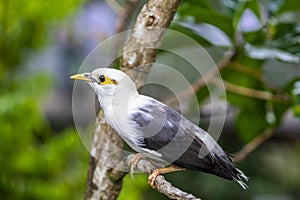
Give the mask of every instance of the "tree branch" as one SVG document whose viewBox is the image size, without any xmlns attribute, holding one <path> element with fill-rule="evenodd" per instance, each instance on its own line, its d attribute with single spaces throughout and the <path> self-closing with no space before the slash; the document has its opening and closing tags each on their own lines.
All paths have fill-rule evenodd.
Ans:
<svg viewBox="0 0 300 200">
<path fill-rule="evenodd" d="M 180 93 L 179 92 L 178 98 L 180 99 L 184 98 L 188 98 L 195 93 L 191 91 L 195 91 L 196 92 L 202 88 L 207 84 L 207 81 L 210 81 L 216 74 L 216 73 L 220 71 L 224 68 L 228 66 L 232 59 L 236 54 L 237 53 L 235 49 L 233 48 L 231 48 L 225 52 L 223 57 L 217 64 L 217 68 L 214 68 L 202 77 L 201 77 L 195 81 L 192 85 L 192 89 L 194 90 L 187 89 Z M 167 100 L 163 102 L 168 105 L 173 105 L 177 103 L 177 98 L 175 97 L 168 99 Z"/>
<path fill-rule="evenodd" d="M 134 28 L 131 33 L 123 50 L 121 66 L 121 70 L 125 71 L 134 80 L 138 87 L 141 86 L 155 59 L 158 47 L 160 46 L 162 36 L 164 32 L 164 28 L 168 28 L 181 0 L 149 0 L 143 7 L 138 16 Z M 122 172 L 119 172 L 119 176 L 112 177 L 113 166 L 121 160 L 121 152 L 119 149 L 123 149 L 124 142 L 114 130 L 109 127 L 106 123 L 102 112 L 101 111 L 96 122 L 96 126 L 93 137 L 91 155 L 87 181 L 87 188 L 85 196 L 85 200 L 96 199 L 117 199 L 122 187 L 122 180 L 126 173 Z M 160 191 L 168 190 L 171 186 L 166 183 L 162 185 Z M 162 178 L 158 178 L 157 181 L 161 180 L 163 184 Z M 100 161 L 96 158 L 101 158 L 101 161 Z M 158 181 L 157 185 L 161 185 Z"/>
<path fill-rule="evenodd" d="M 286 94 L 277 88 L 275 85 L 265 78 L 260 76 L 257 72 L 250 69 L 246 68 L 239 64 L 231 61 L 236 54 L 237 53 L 235 49 L 229 49 L 224 55 L 224 56 L 217 64 L 217 70 L 211 70 L 206 74 L 195 81 L 192 85 L 193 90 L 185 90 L 178 95 L 178 98 L 187 98 L 194 94 L 192 91 L 196 92 L 206 85 L 209 81 L 217 85 L 222 84 L 220 80 L 215 77 L 215 74 L 225 68 L 231 66 L 231 68 L 235 69 L 253 76 L 258 79 L 267 86 L 271 89 L 278 93 L 277 94 L 273 94 L 267 91 L 262 91 L 244 87 L 236 85 L 226 81 L 222 80 L 226 90 L 239 94 L 246 96 L 267 100 L 284 103 L 291 103 L 291 98 Z M 168 105 L 173 105 L 177 103 L 177 97 L 173 97 L 164 101 L 164 103 Z"/>
<path fill-rule="evenodd" d="M 233 162 L 240 162 L 242 161 L 253 151 L 266 141 L 273 135 L 274 129 L 272 128 L 268 128 L 261 134 L 256 137 L 250 142 L 242 148 L 239 152 L 235 153 L 233 158 Z"/>
<path fill-rule="evenodd" d="M 287 94 L 283 91 L 271 81 L 262 75 L 261 76 L 261 72 L 252 69 L 239 63 L 234 62 L 230 62 L 229 68 L 233 69 L 238 71 L 249 75 L 252 76 L 258 80 L 266 86 L 266 87 L 275 92 L 288 102 L 289 101 L 291 101 L 291 99 L 288 94 Z"/>
<path fill-rule="evenodd" d="M 109 179 L 112 168 L 110 167 L 117 164 L 121 158 L 121 153 L 119 149 L 123 149 L 124 145 L 123 141 L 117 133 L 106 124 L 103 114 L 103 112 L 100 112 L 97 118 L 93 137 L 91 153 L 89 166 L 88 173 L 87 184 L 87 188 L 84 200 L 99 199 L 117 199 L 122 186 L 122 179 L 117 180 Z"/>
<path fill-rule="evenodd" d="M 160 45 L 162 36 L 165 30 L 170 24 L 180 2 L 180 0 L 154 0 L 148 2 L 142 9 L 137 19 L 137 21 L 123 50 L 123 58 L 122 62 L 129 63 L 124 70 L 136 83 L 137 87 L 141 86 L 153 63 L 157 54 L 157 50 Z M 161 175 L 156 178 L 155 183 L 157 191 L 164 194 L 170 198 L 175 199 L 200 199 L 190 194 L 184 192 L 173 186 Z M 147 173 L 149 175 L 156 167 L 152 165 L 152 163 L 145 159 L 141 159 L 136 163 L 136 168 L 140 171 Z M 126 172 L 125 168 L 128 170 L 131 160 L 134 156 L 128 156 L 125 162 L 120 162 Z M 112 176 L 117 179 L 124 176 L 124 172 L 117 170 L 112 170 Z M 120 166 L 115 169 L 120 169 Z"/>
<path fill-rule="evenodd" d="M 220 80 L 214 77 L 213 77 L 211 82 L 215 84 L 216 85 L 222 85 L 224 84 L 226 90 L 234 93 L 250 97 L 260 99 L 267 100 L 284 103 L 290 103 L 290 99 L 280 94 L 275 95 L 270 92 L 266 91 L 258 90 L 241 86 L 228 82 L 224 80 Z"/>
<path fill-rule="evenodd" d="M 123 9 L 116 0 L 105 0 L 105 1 L 116 14 L 122 13 L 123 11 Z"/>
<path fill-rule="evenodd" d="M 125 30 L 129 23 L 132 16 L 134 12 L 133 12 L 136 7 L 138 0 L 127 0 L 123 9 L 120 16 L 119 15 L 119 19 L 117 27 L 116 32 L 119 33 Z"/>
<path fill-rule="evenodd" d="M 200 200 L 199 198 L 194 196 L 194 195 L 187 193 L 175 187 L 162 176 L 162 175 L 158 175 L 155 181 L 156 190 L 161 193 L 167 196 L 168 198 L 182 200 Z M 136 164 L 136 170 L 142 172 L 146 173 L 149 176 L 154 169 L 158 168 L 152 164 L 149 160 L 145 158 L 140 158 Z M 130 155 L 124 159 L 122 163 L 121 161 L 116 169 L 123 169 L 122 171 L 128 170 L 132 161 L 135 157 L 135 155 Z M 123 174 L 118 170 L 113 170 L 112 172 L 112 176 L 114 179 L 118 179 L 118 178 L 123 176 Z"/>
<path fill-rule="evenodd" d="M 118 24 L 117 23 L 116 33 L 121 33 L 121 32 L 126 30 L 129 24 L 135 9 L 137 6 L 139 1 L 137 0 L 127 0 L 121 13 L 119 17 Z M 117 57 L 120 50 L 120 48 L 122 44 L 122 36 L 123 36 L 122 34 L 117 37 L 114 45 L 113 54 L 116 58 Z"/>
<path fill-rule="evenodd" d="M 229 68 L 230 68 L 243 73 L 251 76 L 257 79 L 258 80 L 270 89 L 274 91 L 279 91 L 279 88 L 276 87 L 276 85 L 263 76 L 262 76 L 260 71 L 256 70 L 253 69 L 249 67 L 239 63 L 235 62 L 230 62 Z"/>
<path fill-rule="evenodd" d="M 178 7 L 180 3 L 180 0 L 149 0 L 146 5 L 144 5 L 137 18 L 136 22 L 128 40 L 123 50 L 122 66 L 124 66 L 124 70 L 135 82 L 138 88 L 141 86 L 144 80 L 156 58 L 157 51 L 161 43 L 162 36 L 166 28 L 168 28 Z"/>
</svg>

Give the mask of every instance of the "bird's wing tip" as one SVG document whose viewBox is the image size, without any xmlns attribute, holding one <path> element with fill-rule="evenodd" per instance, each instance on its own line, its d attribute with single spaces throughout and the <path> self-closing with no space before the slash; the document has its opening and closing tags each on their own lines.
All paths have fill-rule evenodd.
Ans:
<svg viewBox="0 0 300 200">
<path fill-rule="evenodd" d="M 245 190 L 249 188 L 249 187 L 246 183 L 241 180 L 234 178 L 235 181 Z"/>
<path fill-rule="evenodd" d="M 234 179 L 243 189 L 247 189 L 250 187 L 243 181 L 248 181 L 249 179 L 250 178 L 246 176 L 241 170 L 237 169 L 236 169 L 238 173 L 237 174 L 237 178 L 234 178 Z"/>
</svg>

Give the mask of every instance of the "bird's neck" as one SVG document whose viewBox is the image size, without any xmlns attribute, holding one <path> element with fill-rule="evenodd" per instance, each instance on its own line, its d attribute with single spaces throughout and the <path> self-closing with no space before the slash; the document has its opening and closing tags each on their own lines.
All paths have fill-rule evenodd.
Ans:
<svg viewBox="0 0 300 200">
<path fill-rule="evenodd" d="M 110 95 L 102 97 L 98 96 L 98 99 L 101 107 L 105 112 L 106 108 L 113 107 L 121 107 L 124 109 L 128 109 L 129 106 L 137 99 L 139 95 L 138 92 L 134 92 L 130 94 L 128 93 L 126 94 L 118 93 L 118 95 Z"/>
<path fill-rule="evenodd" d="M 105 110 L 105 108 L 109 106 L 110 104 L 111 106 L 112 98 L 113 97 L 102 97 L 98 96 L 98 100 L 100 104 L 101 108 Z"/>
<path fill-rule="evenodd" d="M 117 96 L 108 96 L 101 98 L 99 98 L 100 105 L 103 109 L 106 121 L 110 126 L 120 134 L 127 131 L 128 132 L 130 128 L 127 123 L 130 112 L 136 103 L 136 102 L 139 97 L 138 93 L 136 91 L 136 93 L 129 96 L 125 98 L 122 95 L 122 98 Z M 126 135 L 121 135 L 121 136 L 126 138 Z"/>
</svg>

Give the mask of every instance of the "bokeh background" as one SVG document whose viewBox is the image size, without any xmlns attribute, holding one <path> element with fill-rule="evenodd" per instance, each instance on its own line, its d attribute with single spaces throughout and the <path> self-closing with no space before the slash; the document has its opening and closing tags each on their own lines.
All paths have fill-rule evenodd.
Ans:
<svg viewBox="0 0 300 200">
<path fill-rule="evenodd" d="M 116 32 L 120 14 L 127 1 L 123 0 L 114 1 L 86 0 L 45 1 L 33 0 L 0 0 L 0 199 L 82 199 L 84 195 L 89 158 L 89 153 L 81 142 L 73 123 L 72 112 L 72 90 L 73 82 L 68 79 L 70 75 L 76 73 L 82 61 L 96 45 Z M 236 184 L 211 175 L 189 171 L 167 174 L 167 179 L 180 188 L 205 199 L 284 199 L 291 200 L 300 198 L 300 64 L 300 0 L 252 0 L 247 1 L 229 0 L 191 0 L 182 2 L 170 28 L 186 34 L 201 44 L 210 54 L 216 63 L 222 59 L 222 55 L 229 49 L 234 47 L 237 53 L 220 73 L 227 84 L 226 97 L 220 97 L 220 102 L 229 105 L 226 123 L 219 142 L 227 152 L 235 153 L 266 131 L 271 131 L 271 137 L 237 165 L 250 177 L 248 190 L 244 191 Z M 129 175 L 125 177 L 120 199 L 168 199 L 149 187 L 145 175 L 137 173 L 132 180 Z M 183 60 L 170 59 L 164 52 L 159 52 L 159 60 L 172 66 L 172 62 L 186 64 Z M 208 93 L 207 88 L 203 87 L 196 93 L 200 104 L 205 104 Z M 140 0 L 131 16 L 130 28 L 144 2 Z M 147 91 L 164 99 L 164 94 L 154 87 Z M 202 113 L 204 117 L 212 114 L 203 108 Z M 250 93 L 245 87 L 253 89 Z M 205 128 L 207 123 L 199 124 Z"/>
</svg>

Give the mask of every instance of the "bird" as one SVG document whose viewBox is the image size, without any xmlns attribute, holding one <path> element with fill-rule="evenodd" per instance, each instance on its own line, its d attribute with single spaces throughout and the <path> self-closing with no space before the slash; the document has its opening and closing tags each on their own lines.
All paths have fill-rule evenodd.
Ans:
<svg viewBox="0 0 300 200">
<path fill-rule="evenodd" d="M 232 161 L 232 156 L 223 150 L 211 136 L 204 130 L 190 121 L 174 109 L 151 97 L 145 95 L 139 94 L 135 84 L 128 75 L 120 70 L 111 68 L 99 68 L 90 72 L 77 74 L 70 77 L 72 79 L 86 81 L 95 93 L 103 110 L 106 121 L 123 139 L 132 149 L 139 153 L 144 153 L 148 157 L 168 162 L 171 166 L 154 170 L 148 177 L 149 184 L 154 188 L 156 177 L 161 174 L 185 169 L 198 171 L 215 175 L 228 180 L 234 180 L 244 189 L 249 188 L 245 182 L 249 179 L 242 171 L 238 169 Z"/>
</svg>

